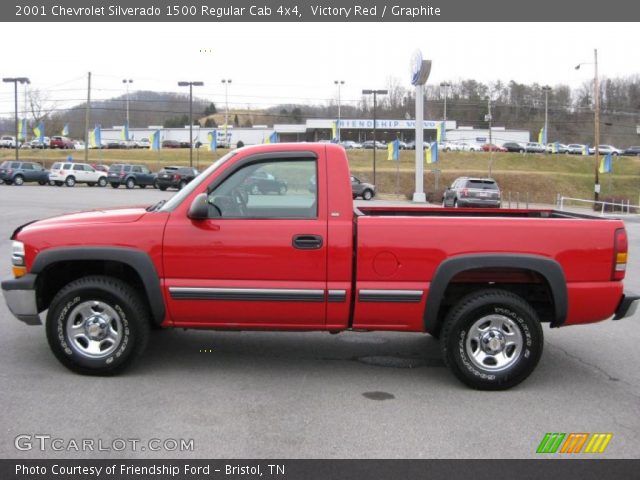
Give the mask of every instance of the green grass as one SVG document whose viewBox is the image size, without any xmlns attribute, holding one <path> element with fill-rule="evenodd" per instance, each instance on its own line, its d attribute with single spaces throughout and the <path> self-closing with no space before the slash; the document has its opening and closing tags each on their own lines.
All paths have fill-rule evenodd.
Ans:
<svg viewBox="0 0 640 480">
<path fill-rule="evenodd" d="M 506 196 L 510 191 L 514 199 L 517 194 L 522 198 L 528 197 L 531 202 L 553 203 L 557 195 L 590 199 L 593 195 L 595 161 L 593 156 L 523 154 L 513 153 L 494 153 L 491 165 L 492 177 L 496 179 Z M 491 157 L 490 153 L 462 152 L 449 152 L 440 154 L 440 163 L 425 165 L 425 189 L 433 201 L 439 200 L 442 190 L 458 176 L 487 176 Z M 410 197 L 413 191 L 415 160 L 415 151 L 400 151 L 400 162 L 387 161 L 387 151 L 377 150 L 376 155 L 376 181 L 380 195 L 395 194 L 398 189 L 401 196 Z M 89 163 L 109 164 L 126 162 L 143 163 L 155 171 L 165 164 L 189 165 L 189 153 L 188 149 L 166 149 L 159 152 L 146 150 L 89 150 Z M 613 174 L 599 174 L 603 197 L 617 197 L 630 200 L 632 204 L 638 204 L 640 193 L 640 157 L 613 157 Z M 84 161 L 84 151 L 36 150 L 21 150 L 21 159 L 37 161 L 49 168 L 54 161 L 64 160 L 71 154 L 75 161 Z M 372 181 L 373 150 L 353 150 L 348 152 L 351 171 L 365 181 Z M 228 150 L 220 149 L 216 152 L 194 150 L 193 165 L 202 169 L 225 154 Z M 0 152 L 0 160 L 13 159 L 15 154 L 11 149 Z M 436 190 L 434 168 L 439 170 L 438 188 Z M 399 190 L 397 186 L 396 168 L 399 168 Z"/>
</svg>

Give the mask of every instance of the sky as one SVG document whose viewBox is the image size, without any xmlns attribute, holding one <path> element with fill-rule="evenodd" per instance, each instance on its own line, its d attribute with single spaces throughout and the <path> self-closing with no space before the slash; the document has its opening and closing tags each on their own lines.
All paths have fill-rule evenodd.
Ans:
<svg viewBox="0 0 640 480">
<path fill-rule="evenodd" d="M 564 84 L 576 87 L 593 78 L 592 64 L 575 71 L 575 64 L 593 61 L 594 48 L 598 49 L 600 75 L 611 77 L 640 74 L 637 40 L 639 23 L 299 23 L 80 23 L 0 24 L 0 45 L 10 46 L 19 38 L 21 48 L 0 48 L 2 77 L 25 76 L 31 79 L 31 87 L 44 91 L 61 107 L 81 103 L 86 97 L 86 72 L 92 71 L 92 97 L 99 100 L 125 94 L 124 78 L 134 80 L 130 90 L 187 91 L 177 85 L 177 81 L 203 81 L 206 85 L 194 89 L 194 95 L 215 102 L 219 108 L 224 105 L 225 91 L 221 79 L 232 79 L 228 94 L 230 108 L 259 108 L 282 103 L 325 104 L 338 96 L 334 80 L 345 80 L 340 96 L 343 104 L 356 103 L 360 98 L 362 89 L 386 88 L 389 77 L 396 77 L 404 86 L 409 87 L 409 64 L 412 53 L 417 49 L 434 62 L 428 84 L 471 78 L 484 82 L 514 80 L 521 83 Z M 13 115 L 13 84 L 1 83 L 0 88 L 0 116 Z"/>
</svg>

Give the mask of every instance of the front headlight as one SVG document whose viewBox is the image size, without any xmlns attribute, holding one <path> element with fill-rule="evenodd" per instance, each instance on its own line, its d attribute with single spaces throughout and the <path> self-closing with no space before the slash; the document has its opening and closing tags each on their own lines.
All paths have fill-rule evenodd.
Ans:
<svg viewBox="0 0 640 480">
<path fill-rule="evenodd" d="M 26 274 L 25 257 L 25 252 L 24 243 L 17 241 L 13 241 L 12 244 L 12 259 L 11 257 L 13 274 L 16 279 Z"/>
</svg>

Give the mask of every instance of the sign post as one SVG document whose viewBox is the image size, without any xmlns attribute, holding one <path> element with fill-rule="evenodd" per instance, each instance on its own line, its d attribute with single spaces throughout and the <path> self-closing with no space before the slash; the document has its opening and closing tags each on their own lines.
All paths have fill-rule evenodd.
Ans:
<svg viewBox="0 0 640 480">
<path fill-rule="evenodd" d="M 415 165 L 415 190 L 413 196 L 413 202 L 426 203 L 426 195 L 424 191 L 424 115 L 423 107 L 424 105 L 424 86 L 429 76 L 431 68 L 431 60 L 423 60 L 421 52 L 418 49 L 413 55 L 411 61 L 411 82 L 415 87 L 415 106 L 416 112 L 415 116 L 416 120 L 415 137 L 416 148 Z"/>
</svg>

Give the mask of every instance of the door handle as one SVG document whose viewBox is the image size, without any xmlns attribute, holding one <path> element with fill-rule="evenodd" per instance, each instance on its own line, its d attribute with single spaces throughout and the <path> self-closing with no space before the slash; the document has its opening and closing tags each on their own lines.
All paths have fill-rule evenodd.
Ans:
<svg viewBox="0 0 640 480">
<path fill-rule="evenodd" d="M 292 246 L 297 249 L 307 250 L 318 249 L 322 247 L 323 243 L 323 238 L 319 235 L 315 235 L 302 234 L 298 235 L 294 235 L 292 242 Z"/>
</svg>

